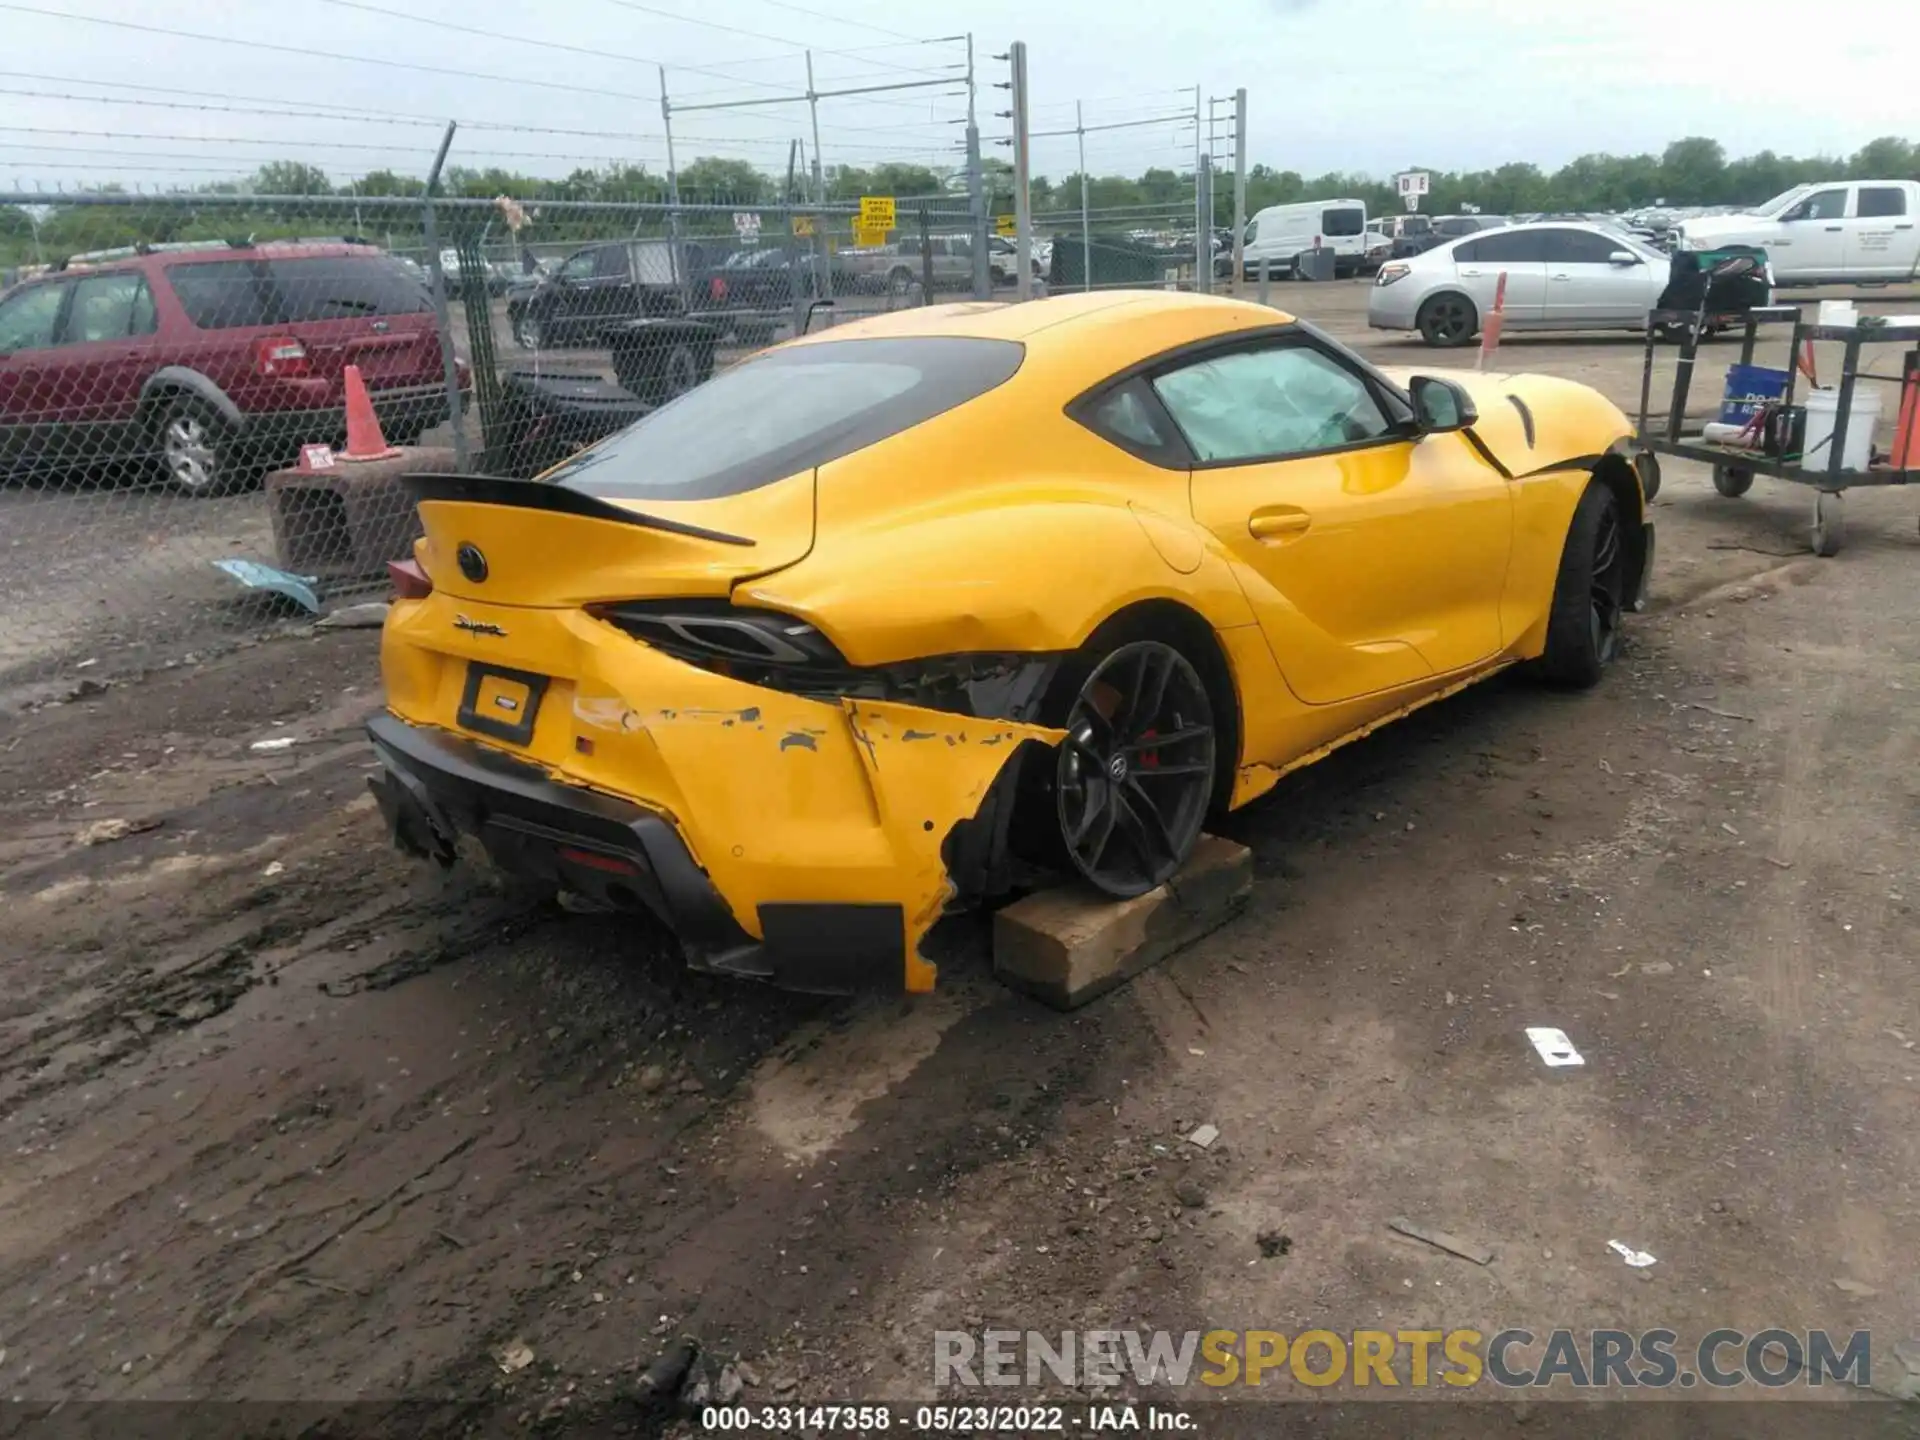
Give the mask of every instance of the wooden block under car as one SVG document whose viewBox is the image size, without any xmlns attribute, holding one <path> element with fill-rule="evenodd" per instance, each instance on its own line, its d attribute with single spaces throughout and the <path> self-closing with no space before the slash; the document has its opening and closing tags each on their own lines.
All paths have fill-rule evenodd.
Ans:
<svg viewBox="0 0 1920 1440">
<path fill-rule="evenodd" d="M 994 915 L 994 970 L 1005 982 L 1063 1011 L 1079 1007 L 1199 939 L 1235 916 L 1250 892 L 1252 868 L 1249 849 L 1218 837 L 1203 834 L 1184 868 L 1169 883 L 1133 900 L 1105 900 L 1081 888 L 1065 887 L 1025 897 Z"/>
<path fill-rule="evenodd" d="M 402 447 L 401 453 L 388 459 L 352 462 L 341 459 L 329 468 L 310 470 L 290 468 L 272 472 L 265 481 L 278 564 L 293 573 L 331 579 L 384 578 L 387 561 L 408 558 L 421 531 L 416 511 L 401 478 L 412 473 L 450 473 L 455 467 L 454 451 L 443 447 Z"/>
</svg>

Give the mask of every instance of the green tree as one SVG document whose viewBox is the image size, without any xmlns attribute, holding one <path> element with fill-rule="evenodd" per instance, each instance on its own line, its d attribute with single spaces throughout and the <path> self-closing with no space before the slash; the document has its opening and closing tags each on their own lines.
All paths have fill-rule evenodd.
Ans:
<svg viewBox="0 0 1920 1440">
<path fill-rule="evenodd" d="M 678 171 L 678 187 L 682 200 L 691 203 L 734 204 L 751 205 L 765 203 L 774 197 L 775 183 L 749 161 L 723 157 L 700 157 Z"/>
<path fill-rule="evenodd" d="M 1848 166 L 1850 177 L 1858 179 L 1897 179 L 1920 178 L 1920 145 L 1894 136 L 1884 136 L 1871 141 L 1852 157 Z"/>
<path fill-rule="evenodd" d="M 325 172 L 317 167 L 296 161 L 275 161 L 262 165 L 252 179 L 251 188 L 256 193 L 266 195 L 326 195 L 332 193 L 332 187 Z"/>
</svg>

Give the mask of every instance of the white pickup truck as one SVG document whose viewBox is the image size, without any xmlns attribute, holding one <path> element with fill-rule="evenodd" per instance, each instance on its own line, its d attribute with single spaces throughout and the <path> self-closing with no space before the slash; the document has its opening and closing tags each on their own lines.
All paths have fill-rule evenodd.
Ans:
<svg viewBox="0 0 1920 1440">
<path fill-rule="evenodd" d="M 1777 285 L 1912 280 L 1920 271 L 1920 181 L 1893 181 L 1839 181 L 1797 186 L 1747 213 L 1704 217 L 1685 221 L 1675 232 L 1676 249 L 1710 250 L 1733 244 L 1765 248 Z"/>
</svg>

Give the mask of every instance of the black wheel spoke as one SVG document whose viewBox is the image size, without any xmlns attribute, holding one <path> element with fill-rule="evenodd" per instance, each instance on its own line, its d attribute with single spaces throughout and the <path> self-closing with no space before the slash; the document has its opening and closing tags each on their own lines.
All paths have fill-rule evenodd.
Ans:
<svg viewBox="0 0 1920 1440">
<path fill-rule="evenodd" d="M 1123 753 L 1130 755 L 1166 749 L 1212 736 L 1211 726 L 1188 726 L 1170 732 L 1141 737 L 1120 747 Z"/>
<path fill-rule="evenodd" d="M 1135 847 L 1151 873 L 1178 859 L 1177 847 L 1158 808 L 1142 788 L 1131 778 L 1114 794 L 1118 826 Z"/>
<path fill-rule="evenodd" d="M 1172 652 L 1143 647 L 1135 679 L 1134 691 L 1125 721 L 1119 727 L 1122 735 L 1138 738 L 1150 726 L 1164 703 L 1167 688 L 1174 671 L 1174 658 Z"/>
<path fill-rule="evenodd" d="M 1211 773 L 1212 765 L 1203 763 L 1183 763 L 1169 765 L 1159 764 L 1142 766 L 1130 772 L 1130 779 L 1139 780 L 1191 776 Z"/>
</svg>

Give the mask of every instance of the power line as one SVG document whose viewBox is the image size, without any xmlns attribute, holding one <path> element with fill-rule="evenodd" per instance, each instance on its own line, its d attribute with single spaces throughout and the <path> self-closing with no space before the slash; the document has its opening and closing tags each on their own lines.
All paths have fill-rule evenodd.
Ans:
<svg viewBox="0 0 1920 1440">
<path fill-rule="evenodd" d="M 1 0 L 0 9 L 58 20 L 70 20 L 148 34 L 290 54 L 307 59 L 328 59 L 353 64 L 380 66 L 462 78 L 529 86 L 650 104 L 658 97 L 517 76 L 477 72 L 378 57 L 342 54 L 274 42 L 184 31 L 113 18 L 58 12 Z"/>
<path fill-rule="evenodd" d="M 927 43 L 915 41 L 913 37 L 866 22 L 833 15 L 791 3 L 787 0 L 759 0 L 764 4 L 810 17 L 891 36 L 914 43 Z"/>
</svg>

